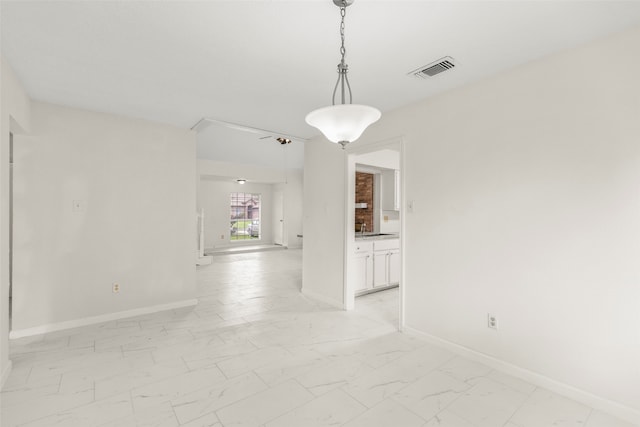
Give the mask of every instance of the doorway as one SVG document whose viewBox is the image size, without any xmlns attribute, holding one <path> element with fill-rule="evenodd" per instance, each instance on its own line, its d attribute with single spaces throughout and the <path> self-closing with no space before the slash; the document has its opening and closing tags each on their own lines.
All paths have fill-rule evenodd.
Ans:
<svg viewBox="0 0 640 427">
<path fill-rule="evenodd" d="M 284 240 L 284 192 L 282 188 L 278 188 L 278 186 L 274 186 L 273 197 L 273 241 L 275 245 L 286 246 Z"/>
<path fill-rule="evenodd" d="M 13 307 L 12 309 L 13 295 L 13 237 L 14 195 L 14 142 L 13 133 L 10 131 L 9 140 L 9 263 L 8 261 L 9 278 L 9 330 L 12 330 L 12 317 Z"/>
<path fill-rule="evenodd" d="M 382 320 L 392 322 L 398 330 L 402 330 L 404 325 L 404 226 L 404 210 L 402 206 L 404 183 L 403 153 L 405 148 L 401 137 L 360 147 L 348 148 L 346 166 L 347 187 L 345 204 L 346 208 L 345 263 L 345 282 L 344 293 L 345 309 L 352 310 L 359 304 L 358 311 L 373 300 L 377 306 L 382 302 L 392 314 L 383 316 Z M 371 189 L 373 195 L 364 196 L 360 193 L 361 180 L 357 181 L 356 176 L 360 177 L 373 174 Z M 361 216 L 365 210 L 371 219 L 363 226 Z"/>
</svg>

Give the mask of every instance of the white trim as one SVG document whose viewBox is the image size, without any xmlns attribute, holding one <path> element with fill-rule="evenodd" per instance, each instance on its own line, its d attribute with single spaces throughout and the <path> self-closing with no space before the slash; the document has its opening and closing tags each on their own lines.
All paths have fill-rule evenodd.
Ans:
<svg viewBox="0 0 640 427">
<path fill-rule="evenodd" d="M 0 390 L 2 390 L 5 384 L 5 383 L 9 376 L 11 372 L 12 368 L 12 362 L 10 359 L 7 364 L 7 365 L 2 373 L 0 380 Z"/>
<path fill-rule="evenodd" d="M 400 197 L 399 201 L 400 205 L 400 253 L 401 267 L 399 289 L 398 318 L 398 328 L 400 332 L 404 331 L 406 323 L 405 316 L 405 299 L 407 286 L 406 263 L 406 226 L 407 222 L 406 211 L 406 178 L 407 174 L 406 167 L 407 163 L 405 157 L 406 149 L 404 137 L 400 135 L 399 139 L 400 153 Z"/>
<path fill-rule="evenodd" d="M 343 198 L 345 208 L 344 212 L 343 245 L 343 262 L 342 266 L 343 274 L 342 286 L 343 290 L 343 309 L 347 311 L 355 309 L 355 297 L 353 289 L 351 288 L 349 279 L 351 266 L 350 264 L 353 250 L 354 238 L 354 233 L 351 232 L 355 217 L 355 163 L 352 156 L 345 149 L 343 152 L 344 186 Z"/>
<path fill-rule="evenodd" d="M 306 142 L 310 139 L 287 134 L 280 132 L 258 128 L 248 126 L 207 117 L 203 117 L 195 124 L 190 129 L 199 132 L 207 126 L 207 123 L 211 123 L 234 130 L 243 131 L 260 135 L 267 135 L 272 137 L 275 139 L 279 137 L 283 137 L 295 141 Z"/>
<path fill-rule="evenodd" d="M 302 287 L 301 293 L 306 296 L 319 301 L 340 309 L 345 309 L 342 301 L 335 300 L 326 296 L 320 294 L 313 291 L 310 291 Z"/>
<path fill-rule="evenodd" d="M 426 333 L 409 326 L 405 325 L 404 332 L 422 337 L 433 344 L 447 349 L 455 353 L 486 365 L 492 368 L 524 380 L 532 384 L 549 390 L 567 397 L 596 409 L 600 410 L 635 424 L 640 424 L 640 411 L 622 404 L 597 396 L 591 393 L 540 374 L 463 346 Z"/>
<path fill-rule="evenodd" d="M 402 134 L 397 136 L 391 137 L 383 140 L 379 140 L 374 142 L 369 142 L 362 144 L 350 145 L 352 144 L 347 145 L 345 149 L 349 154 L 363 154 L 377 151 L 390 148 L 389 146 L 399 143 L 403 142 L 403 138 Z"/>
<path fill-rule="evenodd" d="M 30 328 L 18 330 L 11 330 L 9 338 L 13 339 L 31 336 L 62 330 L 74 328 L 126 318 L 179 308 L 198 305 L 198 299 L 190 299 L 181 301 L 129 310 L 78 319 L 50 324 L 46 324 Z"/>
<path fill-rule="evenodd" d="M 212 264 L 213 256 L 209 255 L 205 255 L 207 256 L 198 256 L 196 259 L 196 265 L 199 266 L 209 265 Z"/>
</svg>

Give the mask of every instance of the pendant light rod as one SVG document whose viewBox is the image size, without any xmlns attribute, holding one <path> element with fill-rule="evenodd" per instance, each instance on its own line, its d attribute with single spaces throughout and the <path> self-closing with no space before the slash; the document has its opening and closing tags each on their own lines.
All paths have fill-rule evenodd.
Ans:
<svg viewBox="0 0 640 427">
<path fill-rule="evenodd" d="M 335 105 L 335 97 L 338 86 L 341 88 L 341 104 L 346 104 L 345 89 L 345 82 L 349 93 L 349 104 L 352 104 L 352 94 L 347 74 L 348 72 L 348 66 L 345 62 L 346 49 L 345 46 L 345 22 L 346 8 L 348 5 L 346 0 L 334 0 L 335 5 L 339 3 L 341 19 L 340 27 L 341 45 L 340 47 L 341 61 L 337 66 L 338 70 L 338 78 L 333 92 L 332 105 Z M 353 0 L 351 0 L 352 4 Z"/>
<path fill-rule="evenodd" d="M 339 75 L 333 93 L 332 101 L 332 105 L 336 105 L 335 102 L 335 97 L 338 86 L 340 85 L 341 89 L 341 104 L 346 104 L 345 93 L 345 82 L 348 89 L 349 97 L 349 104 L 353 103 L 352 102 L 352 94 L 350 86 L 347 75 L 348 69 L 348 65 L 343 63 L 338 64 L 338 71 Z"/>
</svg>

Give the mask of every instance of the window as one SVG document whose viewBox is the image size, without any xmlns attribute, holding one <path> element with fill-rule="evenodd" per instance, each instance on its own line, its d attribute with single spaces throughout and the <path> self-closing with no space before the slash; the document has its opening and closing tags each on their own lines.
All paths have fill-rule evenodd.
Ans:
<svg viewBox="0 0 640 427">
<path fill-rule="evenodd" d="M 230 193 L 230 237 L 231 241 L 259 240 L 261 235 L 260 224 L 260 217 L 261 195 L 248 193 Z"/>
</svg>

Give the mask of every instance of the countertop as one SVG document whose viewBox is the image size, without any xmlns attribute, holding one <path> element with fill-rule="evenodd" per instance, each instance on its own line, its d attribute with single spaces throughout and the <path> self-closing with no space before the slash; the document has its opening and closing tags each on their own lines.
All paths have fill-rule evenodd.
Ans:
<svg viewBox="0 0 640 427">
<path fill-rule="evenodd" d="M 395 239 L 399 238 L 399 233 L 366 233 L 362 234 L 356 231 L 355 236 L 355 241 L 368 240 L 378 240 L 391 239 Z"/>
</svg>

